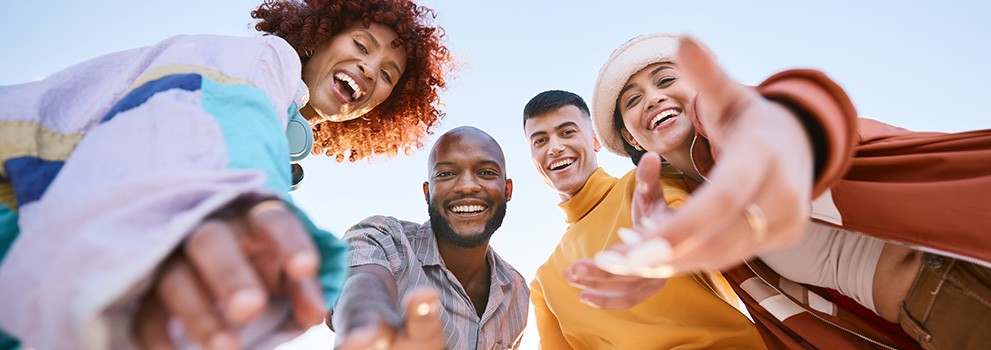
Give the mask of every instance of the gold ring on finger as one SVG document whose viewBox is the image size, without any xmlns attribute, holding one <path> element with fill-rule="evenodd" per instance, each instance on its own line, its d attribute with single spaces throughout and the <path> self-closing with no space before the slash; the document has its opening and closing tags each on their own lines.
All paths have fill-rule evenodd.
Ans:
<svg viewBox="0 0 991 350">
<path fill-rule="evenodd" d="M 759 243 L 764 241 L 766 239 L 768 232 L 768 225 L 766 217 L 762 209 L 755 203 L 751 202 L 744 207 L 744 216 L 752 232 L 752 235 L 755 241 Z"/>
</svg>

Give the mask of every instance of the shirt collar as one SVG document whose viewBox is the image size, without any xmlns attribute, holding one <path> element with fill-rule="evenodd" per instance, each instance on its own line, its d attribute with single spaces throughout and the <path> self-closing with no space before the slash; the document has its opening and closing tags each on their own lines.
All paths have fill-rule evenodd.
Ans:
<svg viewBox="0 0 991 350">
<path fill-rule="evenodd" d="M 597 206 L 608 192 L 615 186 L 617 179 L 605 172 L 603 168 L 600 167 L 596 169 L 576 195 L 570 199 L 557 205 L 567 214 L 566 223 L 571 224 L 577 222 Z"/>
<path fill-rule="evenodd" d="M 419 227 L 415 234 L 415 245 L 416 243 L 415 251 L 422 252 L 418 257 L 421 262 L 422 266 L 442 266 L 442 260 L 440 256 L 436 238 L 431 226 L 431 222 L 428 220 Z"/>
</svg>

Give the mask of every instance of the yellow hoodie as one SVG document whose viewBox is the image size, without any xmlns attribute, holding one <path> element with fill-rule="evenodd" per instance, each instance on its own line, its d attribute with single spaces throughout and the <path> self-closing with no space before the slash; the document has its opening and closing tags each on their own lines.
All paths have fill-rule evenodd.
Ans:
<svg viewBox="0 0 991 350">
<path fill-rule="evenodd" d="M 632 308 L 623 310 L 604 310 L 591 307 L 578 300 L 579 289 L 567 283 L 563 272 L 576 260 L 593 258 L 594 254 L 619 241 L 615 233 L 618 228 L 631 226 L 631 202 L 635 184 L 635 168 L 618 180 L 599 167 L 575 197 L 559 205 L 565 212 L 570 225 L 553 253 L 538 270 L 531 284 L 531 301 L 533 305 L 542 349 L 643 349 L 764 348 L 761 338 L 751 321 L 735 308 L 700 283 L 715 287 L 735 304 L 739 304 L 728 284 L 717 274 L 680 276 L 669 279 L 661 291 Z M 665 174 L 661 179 L 667 203 L 674 208 L 682 205 L 688 194 L 679 174 Z"/>
</svg>

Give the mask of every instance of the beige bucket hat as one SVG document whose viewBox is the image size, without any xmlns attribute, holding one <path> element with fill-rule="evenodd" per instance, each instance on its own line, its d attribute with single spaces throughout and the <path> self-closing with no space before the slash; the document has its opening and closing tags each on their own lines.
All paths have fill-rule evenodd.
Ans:
<svg viewBox="0 0 991 350">
<path fill-rule="evenodd" d="M 599 138 L 609 151 L 625 157 L 629 156 L 624 149 L 624 141 L 619 131 L 614 128 L 613 117 L 619 92 L 631 76 L 651 64 L 659 62 L 673 62 L 677 54 L 681 36 L 669 34 L 646 34 L 634 38 L 628 41 L 615 50 L 604 64 L 600 71 L 595 85 L 592 102 L 592 116 Z"/>
</svg>

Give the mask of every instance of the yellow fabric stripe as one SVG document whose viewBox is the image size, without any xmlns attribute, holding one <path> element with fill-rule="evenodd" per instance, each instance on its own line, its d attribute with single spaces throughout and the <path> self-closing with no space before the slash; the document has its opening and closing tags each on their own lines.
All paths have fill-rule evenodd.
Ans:
<svg viewBox="0 0 991 350">
<path fill-rule="evenodd" d="M 83 134 L 64 134 L 53 131 L 35 122 L 27 121 L 0 121 L 0 164 L 12 158 L 30 156 L 52 161 L 59 161 L 67 159 L 75 147 L 83 137 Z M 0 166 L 0 176 L 6 176 L 5 171 Z"/>
<path fill-rule="evenodd" d="M 128 88 L 124 95 L 141 86 L 151 81 L 156 80 L 169 75 L 182 74 L 197 74 L 219 83 L 229 85 L 247 85 L 256 87 L 253 83 L 245 79 L 237 78 L 229 76 L 219 71 L 206 67 L 188 64 L 171 64 L 154 68 L 149 70 L 137 79 L 132 86 Z"/>
<path fill-rule="evenodd" d="M 0 183 L 0 205 L 5 206 L 10 209 L 16 211 L 18 210 L 18 208 L 14 192 L 12 186 L 9 182 Z"/>
</svg>

